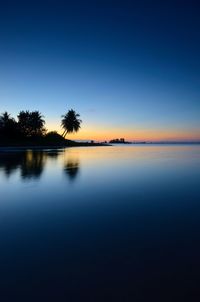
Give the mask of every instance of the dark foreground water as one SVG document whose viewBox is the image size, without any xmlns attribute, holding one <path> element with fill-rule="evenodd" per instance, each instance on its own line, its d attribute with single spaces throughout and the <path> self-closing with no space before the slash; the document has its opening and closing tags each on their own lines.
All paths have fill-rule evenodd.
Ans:
<svg viewBox="0 0 200 302">
<path fill-rule="evenodd" d="M 200 301 L 200 145 L 135 145 L 129 146 L 74 148 L 56 151 L 50 151 L 0 153 L 0 301 L 124 301 Z"/>
</svg>

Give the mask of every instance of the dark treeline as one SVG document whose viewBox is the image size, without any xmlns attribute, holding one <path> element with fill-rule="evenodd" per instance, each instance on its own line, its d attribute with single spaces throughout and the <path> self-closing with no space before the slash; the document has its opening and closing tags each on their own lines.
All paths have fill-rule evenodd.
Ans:
<svg viewBox="0 0 200 302">
<path fill-rule="evenodd" d="M 80 129 L 81 121 L 78 114 L 72 109 L 62 116 L 61 125 L 64 131 L 62 136 L 55 131 L 47 132 L 47 129 L 45 127 L 45 123 L 44 116 L 38 111 L 20 111 L 15 120 L 8 112 L 1 113 L 0 117 L 0 145 L 6 145 L 10 143 L 19 144 L 25 143 L 42 144 L 62 144 L 65 140 L 65 136 L 70 133 L 76 132 Z"/>
<path fill-rule="evenodd" d="M 8 112 L 4 112 L 0 117 L 0 137 L 3 138 L 9 139 L 24 138 L 30 138 L 43 136 L 46 132 L 45 127 L 44 129 L 45 122 L 43 118 L 43 117 L 39 111 L 21 111 L 18 115 L 16 121 Z"/>
</svg>

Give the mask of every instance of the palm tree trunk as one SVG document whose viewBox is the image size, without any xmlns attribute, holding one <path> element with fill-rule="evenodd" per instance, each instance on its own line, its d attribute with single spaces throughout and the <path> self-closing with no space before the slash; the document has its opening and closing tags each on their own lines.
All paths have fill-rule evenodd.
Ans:
<svg viewBox="0 0 200 302">
<path fill-rule="evenodd" d="M 64 133 L 63 131 L 62 135 L 65 139 L 66 133 L 67 130 L 64 130 Z"/>
</svg>

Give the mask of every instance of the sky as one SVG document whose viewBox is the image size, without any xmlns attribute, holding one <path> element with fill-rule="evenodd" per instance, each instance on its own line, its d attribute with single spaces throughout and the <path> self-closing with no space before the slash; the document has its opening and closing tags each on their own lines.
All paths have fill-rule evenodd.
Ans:
<svg viewBox="0 0 200 302">
<path fill-rule="evenodd" d="M 49 131 L 56 130 L 61 133 L 61 115 L 65 113 L 72 108 L 78 112 L 83 120 L 82 127 L 79 133 L 67 137 L 71 139 L 82 139 L 105 140 L 123 137 L 128 140 L 139 141 L 143 140 L 150 141 L 200 141 L 200 5 L 199 1 L 156 1 L 152 0 L 124 1 L 86 1 L 41 1 L 8 1 L 1 2 L 0 15 L 0 112 L 8 111 L 15 118 L 20 110 L 38 110 L 44 115 L 46 122 L 46 127 Z"/>
</svg>

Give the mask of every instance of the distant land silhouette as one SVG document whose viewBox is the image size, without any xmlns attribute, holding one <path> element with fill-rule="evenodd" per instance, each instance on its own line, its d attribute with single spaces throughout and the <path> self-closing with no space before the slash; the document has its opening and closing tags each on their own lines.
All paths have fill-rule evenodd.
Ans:
<svg viewBox="0 0 200 302">
<path fill-rule="evenodd" d="M 38 111 L 20 111 L 18 115 L 16 120 L 6 111 L 0 115 L 0 147 L 28 147 L 43 148 L 47 147 L 56 148 L 61 147 L 84 146 L 107 146 L 110 144 L 152 144 L 150 143 L 159 144 L 180 144 L 182 143 L 187 144 L 196 143 L 200 143 L 199 141 L 194 142 L 192 141 L 158 141 L 154 142 L 138 141 L 127 141 L 123 138 L 118 138 L 110 140 L 107 144 L 107 141 L 101 142 L 94 142 L 94 140 L 87 141 L 74 141 L 66 139 L 66 135 L 70 133 L 75 133 L 79 131 L 81 127 L 82 120 L 79 118 L 80 116 L 75 110 L 71 109 L 68 112 L 61 116 L 61 126 L 63 130 L 62 136 L 55 131 L 48 132 L 45 127 L 45 123 L 44 116 Z"/>
<path fill-rule="evenodd" d="M 116 144 L 130 144 L 132 143 L 124 140 L 126 139 L 123 138 L 119 138 L 121 139 L 113 139 L 108 142 L 110 143 L 113 144 L 111 143 Z"/>
</svg>

